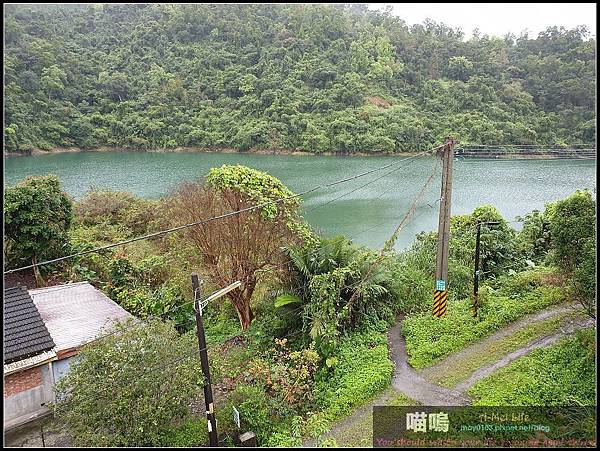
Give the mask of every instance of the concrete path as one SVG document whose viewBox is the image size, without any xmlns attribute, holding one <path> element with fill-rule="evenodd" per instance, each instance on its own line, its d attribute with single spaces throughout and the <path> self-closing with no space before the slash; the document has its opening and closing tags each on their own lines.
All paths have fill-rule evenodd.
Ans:
<svg viewBox="0 0 600 451">
<path fill-rule="evenodd" d="M 395 364 L 395 370 L 391 387 L 423 405 L 436 406 L 461 406 L 470 404 L 470 399 L 458 391 L 436 385 L 428 381 L 413 368 L 408 363 L 405 340 L 401 333 L 401 321 L 399 321 L 388 331 L 388 341 L 392 360 Z"/>
<path fill-rule="evenodd" d="M 419 372 L 409 365 L 405 340 L 401 332 L 401 317 L 388 332 L 388 343 L 391 357 L 395 367 L 390 389 L 371 402 L 362 406 L 347 417 L 337 422 L 323 438 L 343 436 L 360 423 L 364 423 L 365 419 L 372 411 L 373 406 L 381 406 L 388 405 L 394 397 L 401 393 L 422 405 L 439 406 L 459 406 L 471 404 L 472 399 L 463 393 L 479 380 L 537 348 L 549 346 L 565 336 L 579 329 L 593 327 L 595 323 L 591 318 L 573 320 L 561 328 L 559 332 L 538 339 L 506 355 L 500 359 L 475 371 L 468 379 L 460 383 L 453 389 L 442 387 L 428 381 L 424 376 L 432 372 L 441 370 L 451 362 L 465 358 L 483 349 L 492 341 L 512 335 L 529 324 L 547 319 L 574 310 L 574 305 L 569 304 L 555 307 L 522 318 L 487 337 L 451 355 L 437 364 Z M 317 443 L 316 438 L 305 442 L 303 447 L 314 447 Z"/>
</svg>

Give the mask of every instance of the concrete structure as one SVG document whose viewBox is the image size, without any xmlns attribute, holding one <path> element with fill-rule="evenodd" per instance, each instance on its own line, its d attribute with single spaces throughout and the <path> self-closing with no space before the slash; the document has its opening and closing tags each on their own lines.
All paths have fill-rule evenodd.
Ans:
<svg viewBox="0 0 600 451">
<path fill-rule="evenodd" d="M 114 327 L 115 322 L 134 318 L 129 313 L 87 282 L 82 282 L 53 287 L 44 288 L 27 291 L 20 288 L 5 289 L 5 328 L 10 321 L 10 333 L 5 332 L 4 393 L 4 430 L 10 429 L 50 413 L 44 404 L 54 399 L 54 384 L 67 373 L 71 364 L 78 354 L 81 347 L 108 332 Z M 7 310 L 12 313 L 7 317 Z"/>
</svg>

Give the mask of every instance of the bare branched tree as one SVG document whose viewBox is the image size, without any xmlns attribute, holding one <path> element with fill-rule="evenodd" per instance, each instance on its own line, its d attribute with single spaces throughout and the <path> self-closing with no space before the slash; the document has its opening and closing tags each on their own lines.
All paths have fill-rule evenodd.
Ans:
<svg viewBox="0 0 600 451">
<path fill-rule="evenodd" d="M 285 267 L 285 256 L 280 249 L 285 245 L 289 245 L 297 239 L 289 226 L 289 214 L 286 214 L 286 207 L 279 203 L 275 215 L 266 215 L 262 208 L 253 210 L 186 229 L 182 232 L 184 239 L 188 239 L 199 251 L 205 271 L 216 285 L 223 287 L 239 279 L 242 283 L 241 288 L 231 291 L 228 295 L 236 309 L 243 330 L 247 329 L 254 317 L 251 306 L 251 298 L 258 282 L 258 278 L 261 272 L 268 272 L 270 276 L 277 276 L 283 272 Z M 167 204 L 173 221 L 179 224 L 201 221 L 209 218 L 256 205 L 257 203 L 241 192 L 232 189 L 216 190 L 199 182 L 183 183 L 172 196 Z"/>
</svg>

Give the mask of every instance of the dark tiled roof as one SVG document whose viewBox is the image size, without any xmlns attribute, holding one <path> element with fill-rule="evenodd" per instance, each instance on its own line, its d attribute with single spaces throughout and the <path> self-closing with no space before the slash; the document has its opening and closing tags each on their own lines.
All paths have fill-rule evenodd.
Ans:
<svg viewBox="0 0 600 451">
<path fill-rule="evenodd" d="M 53 348 L 55 344 L 46 327 L 28 291 L 23 287 L 4 288 L 4 363 L 9 363 Z"/>
</svg>

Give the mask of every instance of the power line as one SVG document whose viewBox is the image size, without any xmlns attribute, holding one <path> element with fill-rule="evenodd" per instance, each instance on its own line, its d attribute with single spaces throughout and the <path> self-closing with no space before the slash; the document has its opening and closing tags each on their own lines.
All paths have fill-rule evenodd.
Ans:
<svg viewBox="0 0 600 451">
<path fill-rule="evenodd" d="M 138 241 L 152 238 L 175 232 L 183 229 L 208 223 L 217 220 L 222 219 L 284 201 L 306 195 L 321 189 L 326 188 L 350 181 L 390 167 L 399 163 L 395 162 L 365 172 L 330 183 L 319 185 L 303 192 L 269 201 L 263 203 L 202 220 L 182 225 L 168 229 L 133 238 L 119 242 L 84 251 L 30 265 L 10 270 L 4 272 L 5 275 L 36 267 L 44 266 L 50 264 L 93 253 L 97 253 L 106 250 Z M 438 150 L 436 147 L 433 151 Z"/>
<path fill-rule="evenodd" d="M 189 305 L 195 302 L 193 300 L 177 305 L 159 314 L 151 315 L 143 319 L 124 330 L 116 329 L 106 334 L 99 336 L 86 344 L 91 344 L 109 337 L 117 333 L 132 329 L 139 326 L 146 325 L 153 319 L 160 319 L 179 310 L 188 305 Z M 348 237 L 348 241 L 357 236 L 387 224 L 389 221 L 387 220 L 353 234 Z M 344 196 L 364 187 L 396 171 L 401 168 L 397 168 L 359 187 L 345 193 Z M 51 292 L 68 289 L 80 282 L 75 283 L 70 283 L 54 287 L 49 287 Z M 302 308 L 300 308 L 287 312 L 283 312 L 282 315 L 286 316 L 294 313 Z M 334 245 L 336 243 L 331 243 L 321 247 L 321 249 L 325 249 Z M 304 257 L 309 254 L 311 250 L 306 250 L 303 254 Z M 505 221 L 508 223 L 516 223 L 521 221 Z M 40 295 L 43 293 L 33 293 L 32 296 Z M 416 216 L 421 217 L 424 213 L 424 212 Z M 331 202 L 330 200 L 321 206 Z M 392 185 L 392 187 L 396 187 L 398 185 Z"/>
<path fill-rule="evenodd" d="M 369 185 L 377 181 L 382 179 L 395 172 L 402 168 L 404 166 L 400 166 L 396 168 L 358 187 L 328 201 L 311 209 L 306 211 L 307 214 L 317 209 L 334 202 L 348 195 L 360 190 Z M 429 152 L 420 152 L 397 163 L 398 164 L 405 161 L 411 160 L 419 156 L 427 155 Z"/>
<path fill-rule="evenodd" d="M 124 330 L 120 329 L 116 329 L 106 334 L 100 335 L 87 344 L 91 344 L 107 338 L 117 333 L 132 329 L 139 326 L 147 325 L 153 319 L 164 318 L 165 315 L 170 314 L 194 302 L 195 301 L 188 301 L 159 314 L 151 315 L 142 320 L 136 322 L 131 326 Z M 321 186 L 331 186 L 358 178 L 392 166 L 396 166 L 405 161 L 427 154 L 429 152 L 422 152 L 397 162 L 391 163 L 382 167 L 367 171 L 360 174 L 327 184 Z M 365 187 L 400 169 L 402 165 L 385 174 L 345 193 L 334 200 L 340 198 Z M 350 236 L 349 240 L 354 237 L 385 224 L 387 222 L 383 222 Z M 76 284 L 66 284 L 51 290 L 54 291 L 69 289 Z M 103 247 L 100 249 L 105 249 L 133 241 L 128 239 L 127 241 Z M 319 187 L 289 197 L 296 197 L 313 191 Z M 300 309 L 289 312 L 284 312 L 283 315 L 289 315 Z M 28 268 L 24 267 L 6 272 L 12 272 Z M 330 203 L 333 201 L 328 201 L 316 208 Z M 282 200 L 280 199 L 266 203 L 267 204 Z M 84 253 L 94 252 L 94 250 L 84 251 Z M 307 250 L 304 254 L 306 256 L 311 250 Z M 262 205 L 258 205 L 250 208 L 258 208 Z M 322 248 L 328 247 L 334 245 L 332 243 Z M 49 262 L 43 262 L 38 265 L 46 264 Z M 143 239 L 143 236 L 133 240 Z M 34 293 L 33 296 L 38 295 L 41 293 Z M 73 256 L 68 256 L 61 259 L 65 259 Z M 164 231 L 156 233 L 166 233 Z M 156 234 L 149 234 L 155 236 Z"/>
<path fill-rule="evenodd" d="M 87 343 L 87 345 L 100 341 L 117 333 L 127 331 L 139 326 L 147 325 L 151 320 L 164 318 L 166 315 L 171 314 L 180 309 L 195 302 L 196 301 L 192 300 L 175 306 L 172 308 L 159 314 L 151 315 L 138 322 L 136 322 L 131 326 L 125 329 L 116 329 L 106 334 L 97 337 Z M 80 282 L 70 283 L 58 286 L 56 288 L 50 287 L 52 292 L 73 288 L 72 287 Z M 352 235 L 347 239 L 350 239 L 362 233 L 387 223 L 385 222 Z M 299 308 L 292 311 L 282 313 L 282 315 L 286 316 L 296 312 L 301 309 Z M 333 246 L 333 242 L 321 248 L 322 249 Z M 43 293 L 33 293 L 33 296 L 40 295 Z M 304 255 L 308 255 L 309 251 L 305 251 Z"/>
<path fill-rule="evenodd" d="M 397 235 L 407 221 L 409 221 L 416 210 L 416 206 L 431 181 L 436 173 L 438 164 L 437 161 L 432 173 L 414 200 L 411 206 L 394 232 L 380 253 L 380 258 L 373 263 L 366 274 L 358 284 L 354 293 L 355 295 L 362 284 L 368 277 L 376 265 L 380 262 L 381 258 L 385 253 L 387 248 L 391 247 Z M 195 348 L 193 352 L 187 353 L 165 364 L 158 365 L 147 370 L 137 377 L 137 381 L 129 381 L 125 386 L 131 385 L 132 382 L 135 383 L 139 382 L 139 379 L 157 370 L 172 366 L 177 363 L 182 361 L 196 354 Z M 278 338 L 288 338 L 303 333 L 303 330 L 299 330 Z M 360 234 L 379 226 L 388 223 L 386 221 L 364 230 L 352 236 Z M 288 312 L 283 312 L 282 315 L 293 314 L 301 310 L 304 307 L 299 307 Z M 174 310 L 195 301 L 190 302 L 177 306 Z M 240 335 L 236 333 L 225 341 Z M 514 223 L 520 221 L 505 221 L 508 223 Z M 354 294 L 349 301 L 349 305 L 352 302 Z M 369 184 L 376 180 L 372 180 Z M 383 177 L 379 177 L 377 180 Z M 107 338 L 105 336 L 101 338 Z"/>
<path fill-rule="evenodd" d="M 475 144 L 463 143 L 456 147 L 511 147 L 534 148 L 552 148 L 563 149 L 568 150 L 577 147 L 581 147 L 586 146 L 586 148 L 595 149 L 596 145 L 593 143 L 571 144 L 562 145 L 560 146 L 556 144 L 544 145 L 546 144 Z"/>
<path fill-rule="evenodd" d="M 413 201 L 403 218 L 390 237 L 385 243 L 378 257 L 371 265 L 365 276 L 360 281 L 346 305 L 350 309 L 357 294 L 364 281 L 369 277 L 373 270 L 383 259 L 387 251 L 393 247 L 398 235 L 402 229 L 407 220 L 413 215 L 416 210 L 416 205 L 433 179 L 437 171 L 439 164 L 439 160 L 436 158 L 434 167 L 431 174 Z"/>
<path fill-rule="evenodd" d="M 86 344 L 91 344 L 100 341 L 117 333 L 127 331 L 139 326 L 147 325 L 152 319 L 160 319 L 186 306 L 194 303 L 193 300 L 178 305 L 159 314 L 151 315 L 125 329 L 115 329 L 108 333 L 98 336 Z M 69 283 L 55 287 L 49 287 L 49 290 L 53 292 L 73 288 L 71 287 L 78 283 Z M 349 240 L 356 236 L 378 227 L 387 223 L 386 221 L 354 234 L 348 237 Z M 357 188 L 360 189 L 400 169 L 400 167 L 398 167 L 380 177 L 377 178 Z M 294 311 L 288 312 L 283 312 L 284 316 L 292 314 L 300 309 L 295 309 Z M 334 243 L 331 243 L 321 248 L 333 247 Z M 346 195 L 357 190 L 356 188 L 343 194 Z M 308 255 L 311 250 L 304 251 L 304 256 Z M 39 295 L 43 293 L 33 293 L 33 296 Z M 401 162 L 397 162 L 392 164 L 395 165 L 399 164 Z M 330 200 L 321 206 L 331 202 Z M 408 158 L 414 158 L 416 155 Z"/>
</svg>

